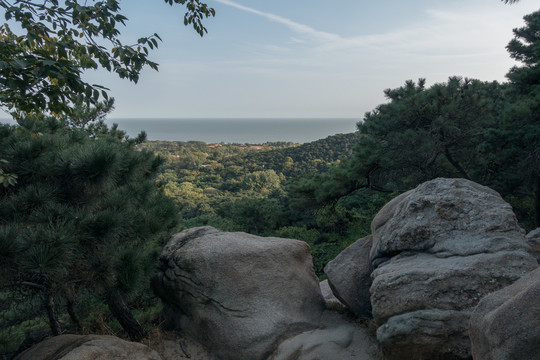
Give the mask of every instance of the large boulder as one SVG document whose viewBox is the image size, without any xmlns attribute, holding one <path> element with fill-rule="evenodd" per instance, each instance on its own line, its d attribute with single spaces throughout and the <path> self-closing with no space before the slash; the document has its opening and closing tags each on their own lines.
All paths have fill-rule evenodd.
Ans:
<svg viewBox="0 0 540 360">
<path fill-rule="evenodd" d="M 370 294 L 369 290 L 372 283 L 371 277 L 371 273 L 373 269 L 370 260 L 370 252 L 372 245 L 371 235 L 358 240 L 345 249 L 334 259 L 327 264 L 324 269 L 329 284 L 335 296 L 353 312 L 360 318 L 372 318 L 371 309 Z"/>
<path fill-rule="evenodd" d="M 106 360 L 110 359 L 123 360 L 161 360 L 161 357 L 156 352 L 145 345 L 138 343 L 125 341 L 114 336 L 96 335 L 60 335 L 46 340 L 19 354 L 13 360 Z"/>
<path fill-rule="evenodd" d="M 373 243 L 370 258 L 375 269 L 372 274 L 371 298 L 374 320 L 378 326 L 377 337 L 388 359 L 462 359 L 471 357 L 470 341 L 468 337 L 468 324 L 470 314 L 481 298 L 488 294 L 510 284 L 539 265 L 529 253 L 524 234 L 510 206 L 493 190 L 464 179 L 435 179 L 399 196 L 390 202 L 377 214 L 372 223 Z"/>
<path fill-rule="evenodd" d="M 490 360 L 510 360 L 517 359 L 540 360 L 540 267 L 525 275 L 513 284 L 483 298 L 472 313 L 470 321 L 470 337 L 472 344 L 472 354 L 475 359 Z"/>
<path fill-rule="evenodd" d="M 288 239 L 260 237 L 244 233 L 226 233 L 208 226 L 184 231 L 173 236 L 160 255 L 160 269 L 152 281 L 156 293 L 163 299 L 168 316 L 174 319 L 175 325 L 204 344 L 220 359 L 263 359 L 273 351 L 280 339 L 294 333 L 317 327 L 325 305 L 313 267 L 309 246 L 304 242 Z"/>
</svg>

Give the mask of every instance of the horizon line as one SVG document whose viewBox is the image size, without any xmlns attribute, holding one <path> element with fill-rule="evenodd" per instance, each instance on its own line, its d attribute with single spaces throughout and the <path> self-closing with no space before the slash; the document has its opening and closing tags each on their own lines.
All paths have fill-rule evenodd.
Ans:
<svg viewBox="0 0 540 360">
<path fill-rule="evenodd" d="M 362 119 L 358 117 L 111 117 L 104 120 L 126 119 L 141 120 L 155 119 L 156 120 L 206 120 L 210 119 L 223 120 L 282 120 L 318 120 L 316 119 L 325 120 L 331 119 L 342 120 L 351 120 Z"/>
</svg>

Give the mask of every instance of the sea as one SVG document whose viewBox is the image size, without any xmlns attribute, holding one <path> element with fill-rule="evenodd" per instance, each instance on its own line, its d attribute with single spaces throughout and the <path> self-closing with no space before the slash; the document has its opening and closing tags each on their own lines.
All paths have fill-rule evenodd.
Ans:
<svg viewBox="0 0 540 360">
<path fill-rule="evenodd" d="M 288 119 L 284 118 L 222 119 L 215 118 L 193 119 L 125 119 L 118 118 L 106 120 L 108 124 L 117 123 L 119 128 L 127 132 L 130 137 L 134 137 L 144 130 L 147 134 L 148 140 L 179 141 L 202 141 L 208 143 L 239 143 L 260 144 L 268 142 L 277 142 L 282 141 L 286 142 L 303 143 L 310 142 L 340 133 L 351 133 L 356 131 L 356 124 L 360 119 L 345 118 L 301 118 Z"/>
<path fill-rule="evenodd" d="M 135 137 L 142 131 L 146 131 L 148 140 L 176 141 L 202 141 L 208 143 L 231 143 L 262 144 L 268 142 L 282 142 L 305 143 L 315 141 L 332 135 L 356 132 L 356 124 L 360 119 L 346 118 L 245 118 L 240 119 L 222 118 L 179 119 L 125 118 L 106 119 L 107 124 L 111 125 L 115 123 L 131 137 Z M 0 122 L 14 124 L 13 120 L 0 119 Z"/>
</svg>

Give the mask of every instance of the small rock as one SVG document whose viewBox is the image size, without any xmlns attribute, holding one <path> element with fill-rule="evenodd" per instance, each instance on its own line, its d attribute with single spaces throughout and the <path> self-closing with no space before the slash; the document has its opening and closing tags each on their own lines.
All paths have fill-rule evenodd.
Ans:
<svg viewBox="0 0 540 360">
<path fill-rule="evenodd" d="M 530 254 L 537 259 L 537 261 L 540 265 L 540 228 L 538 228 L 534 230 L 527 234 L 526 238 L 528 243 L 530 247 Z"/>
<path fill-rule="evenodd" d="M 372 244 L 371 235 L 358 240 L 345 249 L 334 259 L 326 265 L 324 271 L 327 276 L 329 285 L 336 297 L 360 318 L 368 319 L 372 317 L 372 313 L 369 290 L 372 283 L 371 276 L 372 268 L 369 255 Z"/>
<path fill-rule="evenodd" d="M 344 360 L 371 360 L 380 359 L 380 354 L 378 346 L 374 337 L 368 333 L 367 329 L 363 325 L 354 322 L 344 316 L 326 311 L 324 318 L 321 322 L 321 328 L 303 332 L 297 335 L 282 341 L 274 354 L 269 357 L 270 360 L 312 360 L 316 359 L 325 360 L 331 360 L 335 359 Z"/>
<path fill-rule="evenodd" d="M 330 287 L 327 279 L 320 282 L 320 284 L 321 292 L 326 303 L 327 307 L 338 310 L 341 309 L 346 309 L 346 307 L 333 293 Z"/>
</svg>

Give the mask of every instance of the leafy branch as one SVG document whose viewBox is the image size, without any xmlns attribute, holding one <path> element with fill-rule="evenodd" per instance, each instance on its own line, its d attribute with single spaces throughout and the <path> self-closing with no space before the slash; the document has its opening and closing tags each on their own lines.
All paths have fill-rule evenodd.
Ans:
<svg viewBox="0 0 540 360">
<path fill-rule="evenodd" d="M 133 82 L 138 82 L 141 70 L 146 66 L 158 71 L 158 64 L 149 59 L 150 50 L 156 49 L 161 38 L 156 34 L 139 38 L 135 44 L 125 45 L 120 39 L 119 25 L 125 26 L 128 19 L 121 14 L 118 0 L 90 1 L 68 0 L 61 2 L 57 0 L 47 0 L 40 2 L 25 0 L 0 0 L 0 7 L 4 9 L 6 22 L 0 26 L 0 103 L 5 109 L 22 113 L 38 113 L 44 111 L 54 114 L 70 114 L 70 104 L 84 102 L 96 104 L 100 97 L 108 99 L 108 89 L 102 86 L 85 82 L 81 77 L 84 70 L 103 68 Z M 215 10 L 197 0 L 165 0 L 169 5 L 180 4 L 186 6 L 184 21 L 185 25 L 191 25 L 199 35 L 203 36 L 207 31 L 202 23 L 203 19 L 215 15 Z M 15 22 L 22 31 L 18 34 L 13 31 L 8 22 Z"/>
</svg>

